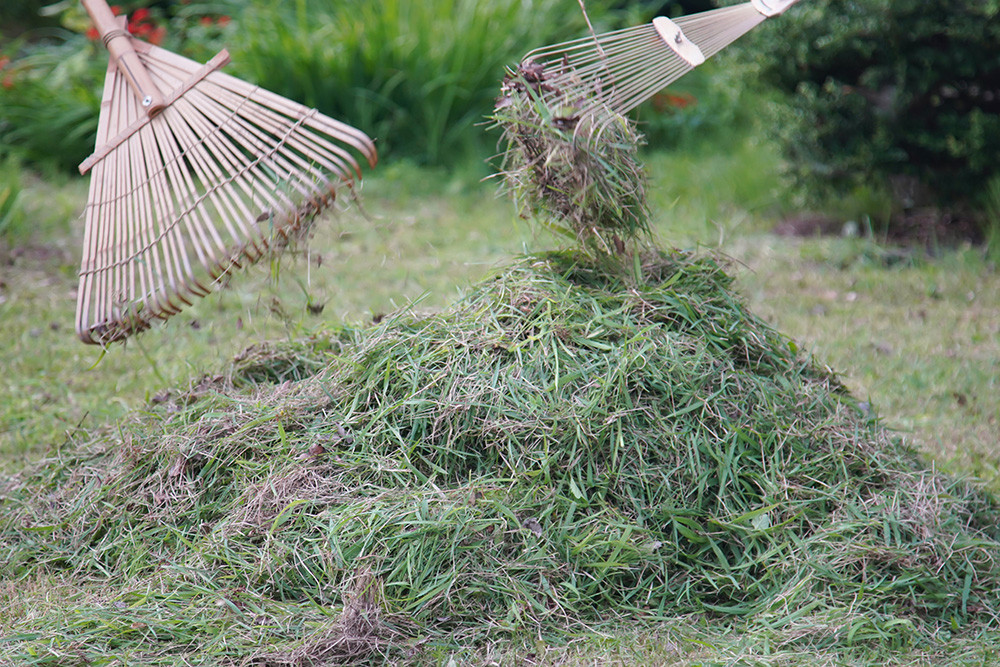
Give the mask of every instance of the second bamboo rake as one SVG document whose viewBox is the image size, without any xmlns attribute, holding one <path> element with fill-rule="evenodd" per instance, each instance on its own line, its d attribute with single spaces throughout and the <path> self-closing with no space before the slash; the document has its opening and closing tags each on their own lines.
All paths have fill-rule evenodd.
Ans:
<svg viewBox="0 0 1000 667">
<path fill-rule="evenodd" d="M 547 99 L 573 108 L 576 116 L 580 118 L 603 111 L 621 115 L 630 111 L 768 18 L 782 13 L 799 0 L 753 0 L 746 3 L 673 19 L 659 17 L 647 24 L 583 38 L 533 50 L 522 59 L 522 67 L 534 72 L 536 78 L 544 71 L 545 86 L 542 92 Z"/>
</svg>

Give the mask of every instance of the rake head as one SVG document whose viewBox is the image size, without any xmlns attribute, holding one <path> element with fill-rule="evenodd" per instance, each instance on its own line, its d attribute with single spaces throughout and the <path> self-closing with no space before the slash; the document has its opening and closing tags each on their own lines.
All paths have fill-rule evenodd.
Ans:
<svg viewBox="0 0 1000 667">
<path fill-rule="evenodd" d="M 377 158 L 373 142 L 362 132 L 301 105 L 217 71 L 229 60 L 225 51 L 204 66 L 128 36 L 132 47 L 158 91 L 169 91 L 158 103 L 159 113 L 150 113 L 149 96 L 141 98 L 113 58 L 106 79 L 95 152 L 80 168 L 91 173 L 76 315 L 76 331 L 83 342 L 103 345 L 123 339 L 179 312 L 195 298 L 209 294 L 227 274 L 283 249 L 289 241 L 306 233 L 315 217 L 333 204 L 338 191 L 362 177 L 358 157 L 373 167 Z"/>
<path fill-rule="evenodd" d="M 547 94 L 552 100 L 559 99 L 570 102 L 579 116 L 602 114 L 609 118 L 629 112 L 667 86 L 683 76 L 769 17 L 782 13 L 798 0 L 754 0 L 742 4 L 713 10 L 671 20 L 661 16 L 647 24 L 587 37 L 533 50 L 523 58 L 522 65 L 547 71 Z"/>
</svg>

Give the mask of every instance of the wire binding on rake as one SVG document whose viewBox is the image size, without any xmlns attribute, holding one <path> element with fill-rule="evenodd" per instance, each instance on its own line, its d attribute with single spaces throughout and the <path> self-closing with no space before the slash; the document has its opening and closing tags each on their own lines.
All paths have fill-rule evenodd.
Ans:
<svg viewBox="0 0 1000 667">
<path fill-rule="evenodd" d="M 159 90 L 173 91 L 161 112 L 150 118 L 113 62 L 108 71 L 98 131 L 97 151 L 80 169 L 92 169 L 91 189 L 85 215 L 85 234 L 77 308 L 77 333 L 85 343 L 104 344 L 121 340 L 175 314 L 219 285 L 224 276 L 285 247 L 290 240 L 305 233 L 316 216 L 333 204 L 340 186 L 350 187 L 362 174 L 353 149 L 373 167 L 377 158 L 373 143 L 364 133 L 310 109 L 213 69 L 226 60 L 224 53 L 205 66 L 141 41 L 131 41 Z"/>
</svg>

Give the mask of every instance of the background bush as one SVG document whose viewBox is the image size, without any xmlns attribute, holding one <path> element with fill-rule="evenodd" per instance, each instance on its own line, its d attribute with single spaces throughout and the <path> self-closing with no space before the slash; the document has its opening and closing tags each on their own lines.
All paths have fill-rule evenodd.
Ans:
<svg viewBox="0 0 1000 667">
<path fill-rule="evenodd" d="M 76 173 L 77 165 L 93 152 L 101 98 L 109 55 L 95 34 L 87 34 L 91 24 L 80 4 L 74 0 L 57 17 L 62 26 L 47 25 L 54 18 L 37 15 L 23 19 L 27 30 L 0 47 L 0 154 L 12 154 L 35 166 L 52 166 L 65 172 Z M 219 50 L 228 30 L 228 21 L 219 22 L 218 5 L 190 4 L 151 10 L 143 20 L 132 22 L 132 30 L 142 37 L 197 60 L 205 61 Z M 131 12 L 149 3 L 133 2 L 123 4 L 123 11 Z"/>
<path fill-rule="evenodd" d="M 301 0 L 279 3 L 221 0 L 217 2 L 159 2 L 152 8 L 148 23 L 164 29 L 161 46 L 203 62 L 225 45 L 234 56 L 229 72 L 357 126 L 377 138 L 383 157 L 412 157 L 419 163 L 455 165 L 456 159 L 471 152 L 481 159 L 495 150 L 497 138 L 477 127 L 491 111 L 506 66 L 516 63 L 525 52 L 542 43 L 578 36 L 585 25 L 578 9 L 564 0 L 427 1 L 395 0 L 373 3 L 363 0 Z M 99 42 L 84 36 L 90 23 L 77 2 L 71 4 L 59 15 L 64 28 L 24 33 L 22 40 L 3 47 L 5 91 L 0 98 L 0 149 L 18 154 L 30 163 L 55 162 L 61 169 L 73 170 L 91 151 L 107 57 Z M 591 3 L 591 17 L 599 26 L 605 13 L 599 3 Z M 154 3 L 122 3 L 127 13 Z"/>
<path fill-rule="evenodd" d="M 19 204 L 22 194 L 22 184 L 20 174 L 20 166 L 13 160 L 8 158 L 0 161 L 0 240 L 16 234 L 24 224 L 24 214 Z"/>
<path fill-rule="evenodd" d="M 988 182 L 997 172 L 1000 147 L 1000 0 L 810 0 L 789 10 L 778 20 L 767 22 L 747 43 L 758 60 L 762 79 L 787 94 L 780 118 L 771 124 L 781 140 L 794 177 L 817 193 L 842 193 L 862 184 L 880 184 L 893 194 L 898 209 L 921 206 L 982 208 Z"/>
<path fill-rule="evenodd" d="M 14 154 L 34 164 L 49 163 L 64 171 L 75 171 L 78 164 L 93 151 L 101 93 L 107 65 L 106 55 L 103 64 L 98 64 L 94 57 L 96 50 L 83 36 L 64 30 L 52 31 L 44 42 L 31 44 L 20 42 L 7 48 L 1 57 L 10 59 L 0 73 L 0 153 Z"/>
<path fill-rule="evenodd" d="M 48 4 L 35 0 L 5 0 L 0 6 L 0 34 L 7 37 L 12 37 L 26 30 L 53 24 L 54 23 L 49 17 L 41 15 L 40 11 L 41 5 Z"/>
</svg>

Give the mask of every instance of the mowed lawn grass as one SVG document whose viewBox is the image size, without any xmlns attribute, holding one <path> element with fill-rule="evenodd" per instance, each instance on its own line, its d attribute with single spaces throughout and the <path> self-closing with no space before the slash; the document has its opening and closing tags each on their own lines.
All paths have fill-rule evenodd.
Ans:
<svg viewBox="0 0 1000 667">
<path fill-rule="evenodd" d="M 58 447 L 78 428 L 114 427 L 115 419 L 172 388 L 183 388 L 205 375 L 216 375 L 246 346 L 264 340 L 307 336 L 329 324 L 366 321 L 398 308 L 433 309 L 447 304 L 468 285 L 519 253 L 553 247 L 560 242 L 520 218 L 480 168 L 454 174 L 397 164 L 382 167 L 364 183 L 360 204 L 344 198 L 341 212 L 320 222 L 306 252 L 273 265 L 256 267 L 163 326 L 106 352 L 77 342 L 73 329 L 74 293 L 86 187 L 84 181 L 28 182 L 25 194 L 29 214 L 46 234 L 19 238 L 0 263 L 0 353 L 4 370 L 0 388 L 0 466 L 12 471 Z M 972 473 L 997 487 L 1000 422 L 1000 275 L 977 248 L 942 249 L 938 256 L 890 253 L 864 238 L 783 238 L 766 232 L 782 210 L 775 155 L 766 147 L 747 140 L 726 151 L 647 154 L 655 232 L 662 246 L 699 247 L 729 255 L 751 308 L 843 376 L 846 385 L 942 467 Z"/>
<path fill-rule="evenodd" d="M 838 372 L 855 395 L 869 401 L 886 422 L 943 469 L 976 475 L 995 489 L 1000 488 L 1000 276 L 976 248 L 952 249 L 933 259 L 916 256 L 888 268 L 880 250 L 862 241 L 838 239 L 795 239 L 755 236 L 738 239 L 731 251 L 747 265 L 740 282 L 753 310 Z"/>
<path fill-rule="evenodd" d="M 4 372 L 0 384 L 0 454 L 1 467 L 16 468 L 58 446 L 74 429 L 108 426 L 128 410 L 140 407 L 163 390 L 186 386 L 202 376 L 220 373 L 228 361 L 249 345 L 266 340 L 305 336 L 332 323 L 363 322 L 401 307 L 434 308 L 450 302 L 461 288 L 530 243 L 530 232 L 525 224 L 513 225 L 509 204 L 494 197 L 494 186 L 480 184 L 477 177 L 457 179 L 431 171 L 389 166 L 364 184 L 360 203 L 343 200 L 340 212 L 319 221 L 307 250 L 295 257 L 285 255 L 279 263 L 254 267 L 233 279 L 228 287 L 194 304 L 165 325 L 106 351 L 80 343 L 74 332 L 75 294 L 86 184 L 74 181 L 58 185 L 61 196 L 76 202 L 61 208 L 62 222 L 45 224 L 58 230 L 41 238 L 19 239 L 18 246 L 4 251 L 0 271 L 0 351 Z M 29 216 L 44 216 L 51 196 L 46 182 L 33 181 L 25 191 Z"/>
</svg>

